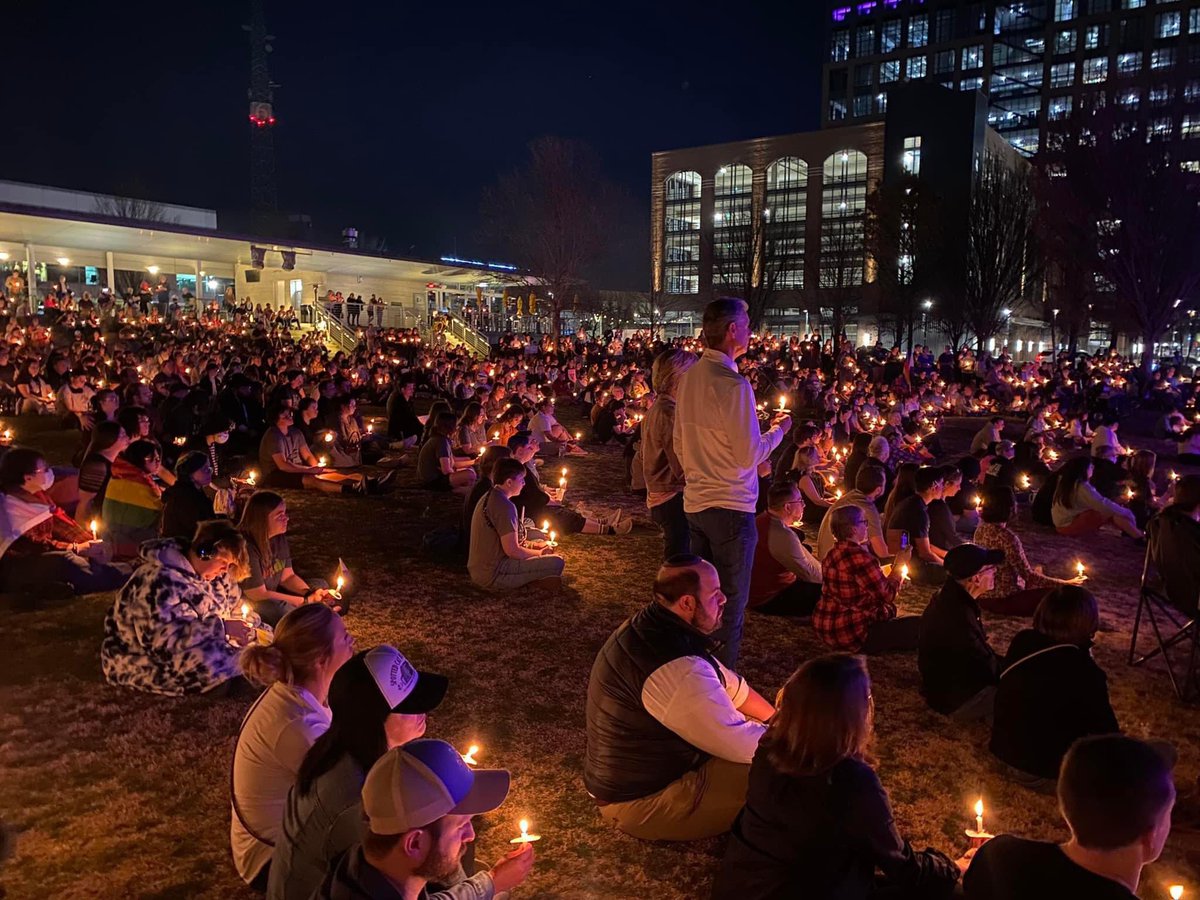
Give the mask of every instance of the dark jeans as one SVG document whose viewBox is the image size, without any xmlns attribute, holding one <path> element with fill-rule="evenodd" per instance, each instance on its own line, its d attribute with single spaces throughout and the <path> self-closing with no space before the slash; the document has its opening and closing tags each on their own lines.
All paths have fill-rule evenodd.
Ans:
<svg viewBox="0 0 1200 900">
<path fill-rule="evenodd" d="M 796 581 L 770 598 L 764 603 L 753 608 L 755 612 L 771 615 L 804 617 L 811 616 L 821 596 L 821 584 L 801 581 Z"/>
<path fill-rule="evenodd" d="M 859 651 L 865 655 L 874 655 L 891 652 L 903 652 L 917 650 L 920 616 L 903 616 L 897 618 L 875 622 L 869 628 L 867 637 Z"/>
<path fill-rule="evenodd" d="M 757 539 L 754 513 L 718 508 L 710 508 L 696 513 L 687 513 L 693 551 L 713 564 L 719 576 L 721 589 L 726 598 L 722 626 L 711 636 L 722 644 L 714 655 L 729 668 L 735 668 L 739 655 L 748 591 Z"/>
<path fill-rule="evenodd" d="M 664 560 L 679 554 L 689 554 L 691 550 L 691 539 L 689 523 L 683 508 L 683 496 L 681 491 L 666 502 L 650 508 L 651 519 L 663 530 Z"/>
<path fill-rule="evenodd" d="M 129 569 L 98 562 L 68 551 L 55 551 L 6 560 L 3 569 L 3 581 L 6 588 L 12 590 L 29 589 L 52 583 L 67 583 L 77 595 L 96 593 L 117 590 L 129 579 Z"/>
</svg>

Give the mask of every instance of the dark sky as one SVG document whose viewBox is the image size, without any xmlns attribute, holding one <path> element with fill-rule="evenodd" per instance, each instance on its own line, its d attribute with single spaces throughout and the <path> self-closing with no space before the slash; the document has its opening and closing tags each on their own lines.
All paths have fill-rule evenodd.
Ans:
<svg viewBox="0 0 1200 900">
<path fill-rule="evenodd" d="M 347 224 L 387 239 L 391 254 L 471 256 L 479 244 L 478 211 L 481 191 L 524 158 L 526 142 L 544 133 L 584 139 L 599 152 L 608 175 L 631 195 L 631 220 L 599 275 L 603 287 L 645 289 L 648 277 L 649 166 L 652 151 L 818 127 L 824 7 L 818 0 L 628 4 L 426 2 L 377 4 L 266 0 L 268 29 L 277 36 L 271 62 L 275 93 L 277 180 L 281 210 L 310 213 L 319 234 L 335 234 Z M 232 211 L 249 208 L 248 39 L 240 26 L 249 20 L 249 2 L 61 2 L 15 3 L 5 14 L 4 64 L 8 115 L 0 156 L 1 178 L 101 192 L 140 193 L 154 199 Z"/>
</svg>

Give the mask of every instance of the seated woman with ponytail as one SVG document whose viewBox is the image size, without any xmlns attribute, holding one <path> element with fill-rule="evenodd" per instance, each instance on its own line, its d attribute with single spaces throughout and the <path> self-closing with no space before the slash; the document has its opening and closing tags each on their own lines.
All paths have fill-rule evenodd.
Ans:
<svg viewBox="0 0 1200 900">
<path fill-rule="evenodd" d="M 248 555 L 248 575 L 239 583 L 243 596 L 267 624 L 274 626 L 292 608 L 309 603 L 327 602 L 338 612 L 345 612 L 342 602 L 331 596 L 326 582 L 317 580 L 307 581 L 299 576 L 292 567 L 292 557 L 287 538 L 288 515 L 285 501 L 278 493 L 258 490 L 247 502 L 237 527 L 246 540 Z"/>
<path fill-rule="evenodd" d="M 337 670 L 353 655 L 354 645 L 339 616 L 323 604 L 312 604 L 294 609 L 280 620 L 271 643 L 249 645 L 243 652 L 240 666 L 248 679 L 267 688 L 247 713 L 236 740 L 231 768 L 231 845 L 234 864 L 243 881 L 260 891 L 265 890 L 274 846 L 280 838 L 287 795 L 311 746 L 330 726 L 331 715 L 327 705 L 331 681 Z"/>
<path fill-rule="evenodd" d="M 102 505 L 101 514 L 107 540 L 111 543 L 114 558 L 124 560 L 137 558 L 141 543 L 158 537 L 163 508 L 162 489 L 156 480 L 162 465 L 161 451 L 157 443 L 147 440 L 136 440 L 113 462 L 111 475 Z"/>
<path fill-rule="evenodd" d="M 158 539 L 142 545 L 142 562 L 118 594 L 105 620 L 101 656 L 102 672 L 109 683 L 149 692 L 174 696 L 208 692 L 239 676 L 239 647 L 253 639 L 253 622 L 242 616 L 236 579 L 244 574 L 247 563 L 244 539 L 228 521 L 217 520 L 200 523 L 192 540 Z"/>
<path fill-rule="evenodd" d="M 40 453 L 31 449 L 17 447 L 8 451 L 0 461 L 0 582 L 6 590 L 31 590 L 42 592 L 55 585 L 66 585 L 74 595 L 115 590 L 125 581 L 129 570 L 107 565 L 108 554 L 104 542 L 93 540 L 92 534 L 68 515 L 48 494 L 54 483 L 54 473 Z"/>
<path fill-rule="evenodd" d="M 334 673 L 329 690 L 330 726 L 315 742 L 302 761 L 295 783 L 288 794 L 281 830 L 271 862 L 267 892 L 268 900 L 308 900 L 319 887 L 332 860 L 365 837 L 367 828 L 360 795 L 368 771 L 385 752 L 425 735 L 427 717 L 443 700 L 449 683 L 444 676 L 417 670 L 396 648 L 385 645 L 357 653 Z"/>
</svg>

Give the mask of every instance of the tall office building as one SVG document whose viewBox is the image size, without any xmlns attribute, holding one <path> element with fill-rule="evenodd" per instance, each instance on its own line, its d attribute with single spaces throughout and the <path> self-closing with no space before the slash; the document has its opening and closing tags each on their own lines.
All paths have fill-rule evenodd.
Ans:
<svg viewBox="0 0 1200 900">
<path fill-rule="evenodd" d="M 1200 159 L 1200 3 L 1195 0 L 1025 0 L 1019 3 L 990 0 L 835 0 L 829 4 L 830 41 L 823 76 L 823 124 L 828 127 L 871 121 L 885 116 L 889 88 L 904 81 L 932 81 L 954 89 L 981 92 L 988 98 L 988 123 L 1026 156 L 1050 149 L 1068 133 L 1073 112 L 1087 106 L 1107 106 L 1140 123 L 1149 140 L 1198 141 L 1192 158 Z"/>
</svg>

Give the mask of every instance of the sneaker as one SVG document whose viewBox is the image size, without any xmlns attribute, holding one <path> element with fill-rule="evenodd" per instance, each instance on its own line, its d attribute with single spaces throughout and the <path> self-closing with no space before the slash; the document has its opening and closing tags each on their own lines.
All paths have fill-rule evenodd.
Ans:
<svg viewBox="0 0 1200 900">
<path fill-rule="evenodd" d="M 632 518 L 626 517 L 622 513 L 618 513 L 617 519 L 612 526 L 615 534 L 622 535 L 629 534 L 633 528 L 633 523 Z"/>
<path fill-rule="evenodd" d="M 567 453 L 569 456 L 588 456 L 589 452 L 578 446 L 571 446 Z"/>
</svg>

